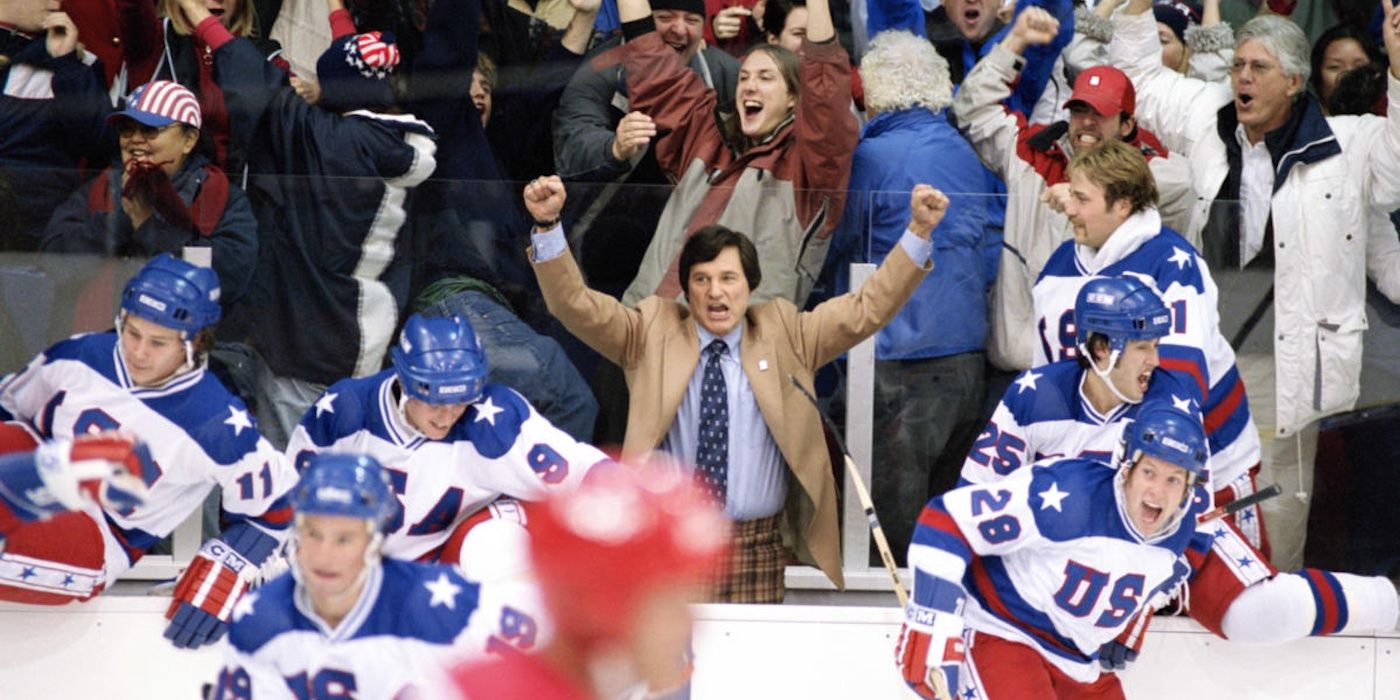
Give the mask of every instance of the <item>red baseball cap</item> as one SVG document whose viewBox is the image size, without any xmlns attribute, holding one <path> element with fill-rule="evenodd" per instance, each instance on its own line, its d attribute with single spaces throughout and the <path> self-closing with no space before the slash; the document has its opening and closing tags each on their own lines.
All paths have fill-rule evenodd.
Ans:
<svg viewBox="0 0 1400 700">
<path fill-rule="evenodd" d="M 1076 79 L 1072 94 L 1063 106 L 1069 108 L 1074 102 L 1081 102 L 1092 108 L 1096 113 L 1106 117 L 1124 113 L 1133 114 L 1135 110 L 1135 89 L 1128 77 L 1120 70 L 1110 66 L 1101 65 L 1089 68 L 1081 72 Z"/>
</svg>

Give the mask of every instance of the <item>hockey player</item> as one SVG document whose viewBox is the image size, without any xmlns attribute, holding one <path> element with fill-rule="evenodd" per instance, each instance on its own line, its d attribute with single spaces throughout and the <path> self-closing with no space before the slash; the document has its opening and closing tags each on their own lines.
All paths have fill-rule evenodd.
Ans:
<svg viewBox="0 0 1400 700">
<path fill-rule="evenodd" d="M 1157 341 L 1170 332 L 1170 313 L 1155 292 L 1133 276 L 1090 279 L 1079 291 L 1074 318 L 1079 354 L 1076 359 L 1038 367 L 1009 389 L 984 432 L 983 447 L 971 455 L 964 469 L 964 480 L 986 486 L 1032 462 L 1047 457 L 1078 457 L 1108 462 L 1126 424 L 1136 416 L 1143 402 L 1157 399 L 1190 407 L 1189 383 L 1171 371 L 1157 367 Z M 1191 561 L 1199 573 L 1187 583 L 1186 610 L 1200 623 L 1223 638 L 1254 643 L 1281 643 L 1308 636 L 1332 635 L 1345 627 L 1351 617 L 1358 621 L 1383 619 L 1394 606 L 1386 579 L 1310 569 L 1279 574 L 1241 532 L 1260 532 L 1257 507 L 1251 507 L 1208 526 L 1211 546 Z M 1149 619 L 1145 616 L 1099 655 L 1102 663 L 1120 668 L 1136 657 Z M 1000 449 L 987 449 L 994 440 Z"/>
<path fill-rule="evenodd" d="M 1019 13 L 1010 29 L 968 73 L 952 104 L 956 123 L 986 165 L 1005 181 L 1008 196 L 1003 250 L 993 288 L 989 322 L 988 358 L 1003 369 L 1025 370 L 1040 363 L 1034 362 L 1034 335 L 1026 331 L 1032 320 L 1032 287 L 1056 247 L 1073 236 L 1071 223 L 1054 207 L 1067 185 L 1066 166 L 1072 155 L 1107 140 L 1129 142 L 1151 170 L 1162 194 L 1160 208 L 1169 224 L 1199 241 L 1199 222 L 1194 222 L 1191 208 L 1197 199 L 1191 187 L 1189 164 L 1179 155 L 1169 154 L 1153 134 L 1140 126 L 1135 115 L 1137 100 L 1131 81 L 1121 71 L 1109 66 L 1094 66 L 1078 72 L 1070 98 L 1061 105 L 1069 114 L 1067 121 L 1028 120 L 1002 106 L 1007 98 L 1022 90 L 1027 75 L 1046 68 L 1035 61 L 1061 34 L 1061 22 L 1041 8 L 1028 7 Z"/>
<path fill-rule="evenodd" d="M 484 652 L 504 642 L 519 650 L 540 641 L 533 619 L 516 611 L 489 586 L 468 581 L 452 567 L 403 561 L 381 557 L 385 531 L 400 510 L 388 475 L 374 459 L 360 454 L 313 455 L 291 497 L 296 520 L 291 542 L 292 570 L 241 599 L 234 612 L 225 664 L 218 678 L 213 700 L 262 700 L 270 698 L 412 698 L 445 662 L 448 653 Z"/>
<path fill-rule="evenodd" d="M 692 620 L 686 603 L 699 601 L 703 588 L 726 559 L 729 545 L 728 524 L 710 499 L 702 495 L 684 474 L 673 470 L 617 468 L 601 472 L 572 492 L 553 495 L 542 507 L 531 510 L 531 556 L 548 613 L 555 622 L 555 637 L 535 655 L 510 654 L 461 666 L 452 672 L 460 698 L 500 700 L 586 700 L 619 697 L 623 689 L 640 680 L 655 692 L 683 683 L 689 671 L 676 663 L 686 655 Z"/>
<path fill-rule="evenodd" d="M 43 440 L 69 440 L 93 432 L 120 430 L 144 440 L 153 460 L 141 473 L 150 495 L 141 506 L 87 505 L 76 515 L 36 524 L 23 538 L 11 537 L 0 555 L 0 599 L 41 604 L 59 604 L 90 599 L 125 571 L 200 506 L 214 486 L 222 487 L 222 507 L 228 524 L 218 536 L 209 539 L 176 585 L 165 635 L 178 647 L 196 647 L 219 639 L 235 601 L 282 540 L 290 515 L 282 498 L 296 480 L 295 471 L 260 434 L 244 405 L 205 369 L 206 357 L 220 313 L 218 280 L 215 273 L 164 254 L 152 260 L 125 284 L 114 332 L 80 335 L 52 346 L 22 370 L 0 381 L 0 419 L 18 419 Z M 33 585 L 34 569 L 19 562 L 50 562 L 62 585 L 37 591 Z"/>
<path fill-rule="evenodd" d="M 1007 390 L 964 463 L 961 483 L 990 484 L 1035 461 L 1053 457 L 1080 457 L 1107 462 L 1119 440 L 1123 422 L 1132 419 L 1143 400 L 1156 397 L 1188 405 L 1199 396 L 1190 376 L 1160 366 L 1159 343 L 1172 332 L 1172 315 L 1157 293 L 1136 276 L 1082 278 L 1072 313 L 1075 353 L 1072 359 L 1050 362 L 1023 373 Z M 1267 547 L 1259 526 L 1258 509 L 1255 505 L 1231 516 L 1257 548 Z M 1215 495 L 1219 503 L 1230 502 L 1240 495 L 1231 490 Z M 1206 425 L 1208 439 L 1215 439 L 1210 423 Z"/>
<path fill-rule="evenodd" d="M 1157 191 L 1151 171 L 1136 149 L 1117 141 L 1109 141 L 1077 153 L 1067 166 L 1072 191 L 1064 212 L 1074 227 L 1074 240 L 1065 242 L 1052 254 L 1033 289 L 1035 329 L 1039 339 L 1034 367 L 1076 357 L 1077 334 L 1073 323 L 1075 301 L 1081 287 L 1092 277 L 1132 274 L 1156 290 L 1171 311 L 1170 333 L 1162 337 L 1158 349 L 1160 366 L 1187 376 L 1192 396 L 1202 406 L 1211 449 L 1211 483 L 1217 507 L 1253 492 L 1260 463 L 1260 445 L 1236 366 L 1234 353 L 1219 329 L 1216 286 L 1203 260 L 1186 240 L 1162 224 L 1156 207 Z M 1032 381 L 1033 372 L 1022 376 L 1021 383 Z"/>
<path fill-rule="evenodd" d="M 599 449 L 578 442 L 540 416 L 522 396 L 507 387 L 485 383 L 487 361 L 469 321 L 459 317 L 426 318 L 416 314 L 410 317 L 390 353 L 393 368 L 364 378 L 345 379 L 332 385 L 305 414 L 288 444 L 287 454 L 301 470 L 310 456 L 322 452 L 366 453 L 384 464 L 403 509 L 390 523 L 383 549 L 387 556 L 458 563 L 460 553 L 443 547 L 469 516 L 502 495 L 524 500 L 539 500 L 552 490 L 573 488 L 595 464 L 608 459 Z"/>
<path fill-rule="evenodd" d="M 1136 420 L 1126 428 L 1111 470 L 1093 460 L 1071 459 L 1041 463 L 992 485 L 961 487 L 931 501 L 922 512 L 908 556 L 915 580 L 896 654 L 907 683 L 924 697 L 1063 697 L 1123 697 L 1116 675 L 1101 674 L 1095 662 L 1101 645 L 1111 640 L 1158 591 L 1167 589 L 1190 572 L 1182 557 L 1190 547 L 1204 548 L 1204 538 L 1195 537 L 1195 516 L 1206 509 L 1208 500 L 1201 485 L 1207 456 L 1206 439 L 1198 418 L 1167 403 L 1156 401 L 1143 405 Z"/>
</svg>

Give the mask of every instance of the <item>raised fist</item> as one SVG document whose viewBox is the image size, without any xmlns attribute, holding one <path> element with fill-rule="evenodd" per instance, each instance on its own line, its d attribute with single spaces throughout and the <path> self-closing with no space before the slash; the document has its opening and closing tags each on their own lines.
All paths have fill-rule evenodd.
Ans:
<svg viewBox="0 0 1400 700">
<path fill-rule="evenodd" d="M 912 190 L 910 203 L 911 211 L 911 220 L 908 228 L 918 236 L 928 239 L 933 229 L 942 221 L 950 202 L 946 195 L 935 188 L 926 184 L 919 184 Z"/>
<path fill-rule="evenodd" d="M 552 175 L 535 179 L 526 184 L 523 194 L 524 201 L 527 211 L 536 222 L 553 222 L 559 219 L 566 197 L 565 190 L 561 179 L 556 175 Z"/>
<path fill-rule="evenodd" d="M 1020 55 L 1028 46 L 1044 45 L 1052 42 L 1059 30 L 1059 20 L 1041 7 L 1027 7 L 1016 19 L 1013 27 L 1004 40 L 1007 48 Z"/>
</svg>

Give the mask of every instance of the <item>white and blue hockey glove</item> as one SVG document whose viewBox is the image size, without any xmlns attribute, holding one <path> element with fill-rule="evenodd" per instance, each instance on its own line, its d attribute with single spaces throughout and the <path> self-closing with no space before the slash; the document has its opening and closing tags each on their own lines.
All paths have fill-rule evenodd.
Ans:
<svg viewBox="0 0 1400 700">
<path fill-rule="evenodd" d="M 89 504 L 96 504 L 118 512 L 128 510 L 143 502 L 147 494 L 147 480 L 155 480 L 156 468 L 146 447 L 133 439 L 113 433 L 81 437 L 73 441 L 59 440 L 41 445 L 32 452 L 6 455 L 0 468 L 0 498 L 18 518 L 27 521 L 43 519 L 59 513 L 80 509 Z"/>
<path fill-rule="evenodd" d="M 220 535 L 207 541 L 189 567 L 183 572 L 174 590 L 174 597 L 165 615 L 171 621 L 163 635 L 179 648 L 195 648 L 218 641 L 224 633 L 234 605 L 257 575 L 260 564 L 270 556 L 279 544 L 277 540 L 250 523 L 239 523 L 229 527 Z"/>
<path fill-rule="evenodd" d="M 954 582 L 916 570 L 913 595 L 906 609 L 906 617 L 896 649 L 896 658 L 906 683 L 922 697 L 940 700 L 951 700 L 958 691 L 959 669 L 965 657 L 963 612 L 966 596 L 962 586 Z"/>
</svg>

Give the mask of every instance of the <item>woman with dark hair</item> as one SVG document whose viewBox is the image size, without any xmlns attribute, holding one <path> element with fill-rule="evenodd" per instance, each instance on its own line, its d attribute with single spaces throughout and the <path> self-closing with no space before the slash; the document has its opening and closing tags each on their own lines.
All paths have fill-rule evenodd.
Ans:
<svg viewBox="0 0 1400 700">
<path fill-rule="evenodd" d="M 1327 114 L 1332 115 L 1331 98 L 1345 73 L 1370 64 L 1384 65 L 1384 56 L 1369 35 L 1363 30 L 1347 24 L 1339 24 L 1325 31 L 1314 44 L 1311 56 L 1311 75 L 1310 84 Z"/>
<path fill-rule="evenodd" d="M 718 96 L 681 62 L 678 53 L 653 31 L 647 0 L 622 0 L 619 5 L 629 41 L 619 51 L 628 82 L 631 109 L 649 115 L 655 127 L 637 137 L 643 145 L 655 136 L 657 163 L 677 182 L 639 269 L 622 300 L 630 304 L 654 293 L 673 298 L 681 294 L 676 275 L 677 257 L 689 235 L 705 226 L 718 223 L 748 235 L 754 242 L 764 274 L 764 282 L 753 291 L 756 299 L 785 298 L 802 305 L 823 265 L 834 226 L 840 219 L 858 127 L 851 109 L 851 70 L 846 52 L 837 41 L 826 1 L 808 3 L 808 33 L 800 56 L 778 45 L 764 44 L 753 47 L 742 60 L 735 98 L 736 112 L 717 119 L 712 115 Z"/>
</svg>

